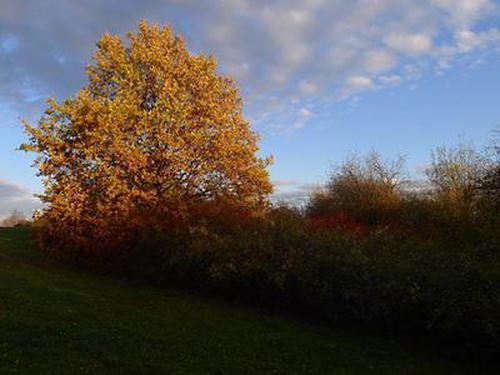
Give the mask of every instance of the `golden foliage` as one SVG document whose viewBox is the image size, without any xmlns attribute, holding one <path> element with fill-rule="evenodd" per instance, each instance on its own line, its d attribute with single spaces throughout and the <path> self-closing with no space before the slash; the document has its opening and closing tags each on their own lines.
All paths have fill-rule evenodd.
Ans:
<svg viewBox="0 0 500 375">
<path fill-rule="evenodd" d="M 182 215 L 194 202 L 222 200 L 253 210 L 263 206 L 272 189 L 266 169 L 271 160 L 256 157 L 258 138 L 242 115 L 242 102 L 234 80 L 217 74 L 215 58 L 202 55 L 191 55 L 180 37 L 174 35 L 168 26 L 162 28 L 141 21 L 137 32 L 127 34 L 127 45 L 118 36 L 104 34 L 98 42 L 93 61 L 86 69 L 88 83 L 74 96 L 61 103 L 48 99 L 48 109 L 35 127 L 24 121 L 30 139 L 21 149 L 38 153 L 35 163 L 45 182 L 45 192 L 41 198 L 47 205 L 44 218 L 58 225 L 57 230 L 88 238 L 91 227 L 91 237 L 100 238 L 114 232 L 110 226 L 124 226 L 123 218 L 141 217 L 150 212 L 171 216 Z"/>
</svg>

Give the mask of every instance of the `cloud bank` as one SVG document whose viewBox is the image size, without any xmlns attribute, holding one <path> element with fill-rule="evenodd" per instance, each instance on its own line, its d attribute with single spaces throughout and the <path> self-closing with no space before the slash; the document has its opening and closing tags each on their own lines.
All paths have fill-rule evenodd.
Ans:
<svg viewBox="0 0 500 375">
<path fill-rule="evenodd" d="M 301 207 L 305 206 L 309 200 L 310 196 L 317 190 L 322 188 L 322 185 L 317 183 L 304 183 L 299 181 L 289 180 L 278 180 L 272 182 L 275 190 L 271 197 L 271 201 L 276 204 L 284 204 Z"/>
<path fill-rule="evenodd" d="M 22 112 L 40 109 L 41 99 L 49 95 L 60 98 L 75 92 L 84 80 L 83 69 L 100 34 L 105 31 L 122 34 L 134 28 L 140 19 L 161 23 L 171 23 L 175 31 L 184 34 L 192 51 L 214 54 L 218 57 L 221 71 L 234 76 L 242 88 L 248 106 L 247 115 L 259 124 L 277 128 L 298 129 L 314 119 L 315 109 L 331 106 L 340 101 L 355 99 L 363 93 L 413 83 L 427 74 L 442 73 L 455 65 L 486 57 L 499 47 L 498 4 L 491 0 L 278 0 L 274 1 L 254 0 L 142 0 L 92 0 L 76 1 L 54 0 L 36 1 L 2 0 L 0 8 L 0 102 Z"/>
<path fill-rule="evenodd" d="M 0 180 L 0 221 L 15 210 L 23 212 L 27 217 L 31 217 L 34 210 L 42 207 L 41 202 L 31 193 L 25 189 L 19 186 L 4 180 Z"/>
</svg>

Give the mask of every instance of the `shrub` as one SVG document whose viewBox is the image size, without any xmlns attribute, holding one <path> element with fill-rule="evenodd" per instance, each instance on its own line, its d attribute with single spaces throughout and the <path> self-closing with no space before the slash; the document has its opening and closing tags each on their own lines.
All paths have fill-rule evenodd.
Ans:
<svg viewBox="0 0 500 375">
<path fill-rule="evenodd" d="M 326 187 L 325 191 L 314 194 L 308 208 L 309 215 L 313 217 L 345 216 L 357 222 L 372 226 L 382 225 L 394 221 L 400 202 L 399 187 L 402 181 L 404 160 L 402 156 L 393 162 L 384 162 L 377 153 L 371 152 L 363 158 L 354 155 L 334 170 Z"/>
</svg>

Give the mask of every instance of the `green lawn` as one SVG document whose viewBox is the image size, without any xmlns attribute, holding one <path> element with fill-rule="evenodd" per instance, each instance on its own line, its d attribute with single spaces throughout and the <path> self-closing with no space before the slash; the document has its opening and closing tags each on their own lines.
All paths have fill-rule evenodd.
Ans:
<svg viewBox="0 0 500 375">
<path fill-rule="evenodd" d="M 286 374 L 306 373 L 321 374 L 437 374 L 480 373 L 452 362 L 418 352 L 395 340 L 338 329 L 321 327 L 178 291 L 143 286 L 72 270 L 57 265 L 32 249 L 27 229 L 4 229 L 0 230 L 0 373 L 37 374 L 41 373 L 140 374 L 144 373 L 211 374 L 281 373 Z"/>
</svg>

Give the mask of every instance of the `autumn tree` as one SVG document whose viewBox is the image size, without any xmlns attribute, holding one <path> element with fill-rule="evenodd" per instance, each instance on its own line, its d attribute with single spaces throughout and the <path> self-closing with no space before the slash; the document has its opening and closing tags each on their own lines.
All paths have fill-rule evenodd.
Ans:
<svg viewBox="0 0 500 375">
<path fill-rule="evenodd" d="M 493 132 L 493 136 L 491 144 L 488 150 L 489 152 L 490 164 L 483 176 L 477 183 L 477 188 L 481 197 L 490 203 L 496 208 L 500 208 L 500 128 Z"/>
<path fill-rule="evenodd" d="M 399 191 L 405 177 L 404 170 L 405 159 L 401 156 L 393 161 L 384 161 L 377 152 L 373 151 L 363 156 L 353 155 L 334 169 L 324 191 L 313 194 L 308 210 L 311 216 L 330 216 L 340 214 L 344 214 L 358 221 L 369 225 L 382 223 L 390 218 L 399 205 L 400 201 Z"/>
<path fill-rule="evenodd" d="M 225 201 L 251 210 L 261 208 L 272 189 L 266 168 L 271 160 L 256 156 L 258 138 L 242 115 L 242 101 L 234 81 L 217 73 L 215 57 L 190 54 L 182 38 L 173 34 L 169 26 L 162 27 L 141 22 L 137 31 L 128 33 L 126 43 L 119 36 L 104 34 L 98 42 L 92 63 L 86 68 L 88 81 L 77 94 L 60 103 L 50 99 L 44 115 L 35 126 L 24 122 L 30 140 L 21 148 L 38 153 L 35 163 L 45 183 L 45 192 L 41 197 L 47 207 L 43 214 L 53 237 L 67 237 L 93 243 L 108 236 L 118 238 L 128 232 L 125 228 L 145 218 L 183 216 L 196 202 Z"/>
<path fill-rule="evenodd" d="M 474 194 L 477 182 L 482 179 L 490 168 L 491 161 L 480 152 L 476 150 L 472 147 L 464 144 L 461 144 L 456 147 L 439 147 L 434 150 L 431 155 L 432 162 L 430 167 L 426 171 L 426 175 L 438 194 L 443 198 L 458 202 L 465 201 L 470 201 Z"/>
</svg>

